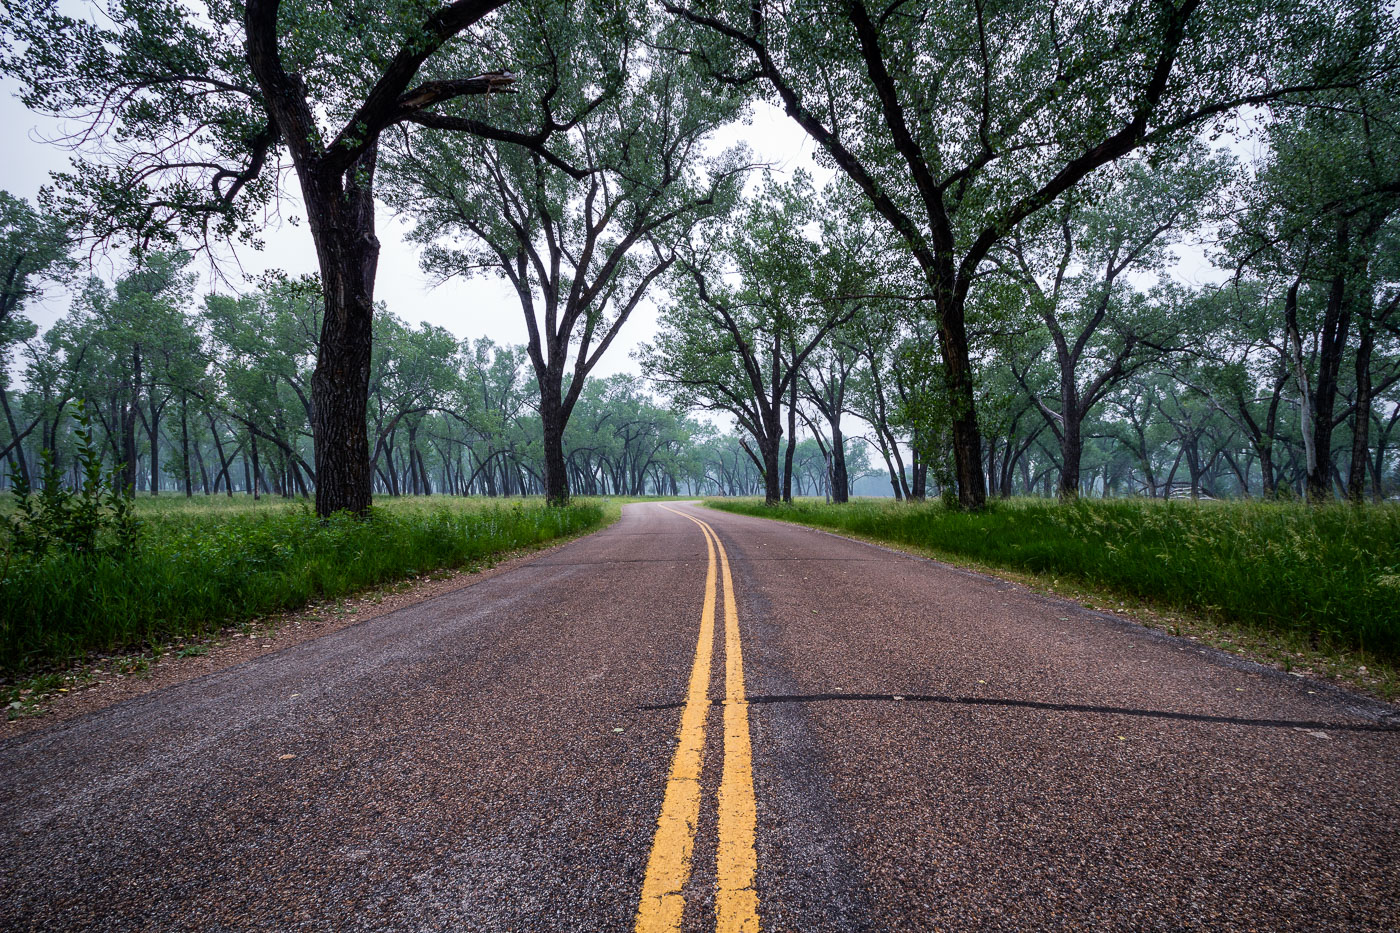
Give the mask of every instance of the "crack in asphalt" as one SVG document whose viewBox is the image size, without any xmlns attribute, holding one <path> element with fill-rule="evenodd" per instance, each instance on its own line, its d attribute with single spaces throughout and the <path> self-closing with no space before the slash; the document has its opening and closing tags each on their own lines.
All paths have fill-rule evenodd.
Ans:
<svg viewBox="0 0 1400 933">
<path fill-rule="evenodd" d="M 821 693 L 820 694 L 749 696 L 746 702 L 753 704 L 839 702 L 902 702 L 1033 709 L 1047 711 L 1129 716 L 1259 727 L 1388 733 L 1400 733 L 1400 725 L 1384 725 L 1297 720 L 1250 718 L 1096 705 L 1062 703 L 1004 698 L 939 695 L 854 693 Z M 655 711 L 679 708 L 682 702 L 637 706 L 641 711 Z M 723 706 L 724 699 L 711 699 L 711 706 Z"/>
</svg>

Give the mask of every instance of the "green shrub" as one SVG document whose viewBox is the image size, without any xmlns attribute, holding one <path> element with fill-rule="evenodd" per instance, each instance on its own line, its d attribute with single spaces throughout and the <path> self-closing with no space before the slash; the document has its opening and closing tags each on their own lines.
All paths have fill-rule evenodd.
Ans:
<svg viewBox="0 0 1400 933">
<path fill-rule="evenodd" d="M 119 485 L 120 467 L 114 466 L 104 481 L 101 452 L 95 439 L 82 401 L 77 404 L 77 463 L 83 481 L 74 491 L 65 487 L 52 451 L 45 448 L 41 453 L 42 471 L 42 489 L 34 495 L 24 473 L 17 471 L 12 476 L 13 513 L 9 517 L 9 546 L 15 552 L 28 558 L 41 558 L 52 550 L 62 550 L 79 555 L 94 555 L 104 550 L 121 555 L 134 545 L 140 524 L 135 518 L 131 498 Z"/>
<path fill-rule="evenodd" d="M 991 565 L 1071 578 L 1112 591 L 1217 616 L 1262 630 L 1301 633 L 1320 645 L 1361 648 L 1388 659 L 1400 659 L 1400 508 L 1388 505 L 1311 507 L 1288 503 L 1085 500 L 1067 506 L 1038 499 L 996 503 L 979 514 L 950 510 L 939 504 L 907 504 L 865 500 L 839 506 L 807 502 L 766 510 L 759 501 L 711 499 L 706 504 L 723 510 L 784 519 L 891 542 L 912 545 Z"/>
</svg>

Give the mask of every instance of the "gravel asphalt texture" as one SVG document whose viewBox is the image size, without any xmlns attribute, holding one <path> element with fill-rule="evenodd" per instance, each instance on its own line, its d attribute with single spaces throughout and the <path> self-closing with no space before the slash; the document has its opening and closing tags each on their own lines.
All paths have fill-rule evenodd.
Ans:
<svg viewBox="0 0 1400 933">
<path fill-rule="evenodd" d="M 732 562 L 742 632 L 757 801 L 758 906 L 765 930 L 1400 930 L 1400 724 L 1394 709 L 990 578 L 797 526 L 670 503 L 710 523 Z M 615 525 L 475 585 L 190 681 L 0 743 L 0 929 L 628 931 L 634 918 L 694 653 L 707 558 L 700 528 L 655 504 L 632 504 Z M 717 648 L 694 871 L 687 892 L 686 929 L 713 930 L 714 794 L 719 775 L 723 650 Z"/>
</svg>

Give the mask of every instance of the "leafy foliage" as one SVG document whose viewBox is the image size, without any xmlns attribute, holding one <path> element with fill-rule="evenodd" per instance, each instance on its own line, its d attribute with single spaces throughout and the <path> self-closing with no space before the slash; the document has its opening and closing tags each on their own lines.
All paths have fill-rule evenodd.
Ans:
<svg viewBox="0 0 1400 933">
<path fill-rule="evenodd" d="M 42 488 L 34 494 L 23 474 L 17 471 L 11 479 L 15 511 L 9 519 L 10 560 L 16 555 L 29 559 L 41 559 L 54 550 L 90 558 L 104 553 L 121 560 L 132 555 L 141 525 L 134 515 L 129 491 L 121 486 L 121 468 L 115 466 L 104 476 L 102 453 L 83 405 L 79 404 L 77 414 L 75 465 L 81 479 L 75 490 L 66 487 L 52 450 L 42 451 Z"/>
</svg>

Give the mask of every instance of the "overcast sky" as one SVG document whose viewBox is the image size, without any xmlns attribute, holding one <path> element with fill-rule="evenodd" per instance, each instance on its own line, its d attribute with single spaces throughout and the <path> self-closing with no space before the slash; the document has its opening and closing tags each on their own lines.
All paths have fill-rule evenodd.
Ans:
<svg viewBox="0 0 1400 933">
<path fill-rule="evenodd" d="M 407 226 L 381 205 L 378 223 L 381 251 L 376 293 L 394 314 L 412 323 L 426 322 L 449 329 L 460 338 L 487 336 L 500 343 L 524 344 L 527 335 L 519 303 L 505 281 L 488 278 L 450 281 L 435 287 L 419 267 L 417 251 L 403 239 Z M 69 152 L 43 141 L 58 136 L 61 126 L 27 110 L 14 96 L 16 83 L 7 79 L 0 80 L 0 123 L 9 131 L 0 136 L 0 188 L 32 201 L 52 171 L 67 167 Z M 715 137 L 718 150 L 742 140 L 778 173 L 786 175 L 801 166 L 820 179 L 830 175 L 812 162 L 813 145 L 807 136 L 778 110 L 761 105 L 749 124 L 726 128 Z M 307 226 L 284 224 L 266 231 L 264 250 L 239 249 L 236 263 L 225 261 L 219 266 L 222 277 L 210 275 L 209 263 L 203 262 L 207 289 L 226 291 L 243 286 L 242 278 L 276 268 L 293 275 L 316 271 L 315 253 Z M 654 305 L 640 305 L 595 372 L 597 376 L 639 371 L 630 351 L 653 334 L 657 323 Z M 54 288 L 39 305 L 28 307 L 28 316 L 45 328 L 67 311 L 68 296 Z M 93 271 L 108 279 L 125 264 L 122 254 L 112 254 Z M 295 197 L 282 206 L 283 217 L 305 215 Z M 287 186 L 295 192 L 295 178 L 288 176 Z"/>
</svg>

